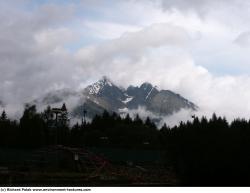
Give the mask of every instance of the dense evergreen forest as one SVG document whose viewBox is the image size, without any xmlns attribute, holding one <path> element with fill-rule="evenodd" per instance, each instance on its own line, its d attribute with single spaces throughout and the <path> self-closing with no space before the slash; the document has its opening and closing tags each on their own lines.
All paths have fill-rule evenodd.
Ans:
<svg viewBox="0 0 250 193">
<path fill-rule="evenodd" d="M 66 113 L 61 118 L 60 122 L 53 124 L 54 119 L 51 115 L 51 109 L 49 106 L 43 113 L 38 113 L 35 106 L 29 106 L 27 105 L 19 122 L 8 119 L 6 112 L 3 111 L 0 118 L 0 147 L 5 148 L 37 148 L 52 145 L 62 145 L 74 147 L 113 147 L 139 149 L 160 149 L 166 151 L 166 165 L 172 165 L 175 169 L 179 177 L 182 181 L 183 185 L 208 186 L 239 186 L 250 186 L 250 121 L 242 119 L 236 119 L 230 125 L 225 118 L 218 117 L 214 114 L 211 119 L 194 117 L 192 122 L 180 123 L 180 125 L 170 128 L 165 125 L 158 130 L 156 126 L 148 117 L 144 122 L 138 115 L 134 120 L 128 114 L 124 119 L 115 113 L 111 114 L 104 112 L 102 116 L 95 116 L 91 123 L 82 122 L 81 124 L 77 124 L 70 128 L 67 119 L 67 110 L 65 105 L 62 107 Z"/>
</svg>

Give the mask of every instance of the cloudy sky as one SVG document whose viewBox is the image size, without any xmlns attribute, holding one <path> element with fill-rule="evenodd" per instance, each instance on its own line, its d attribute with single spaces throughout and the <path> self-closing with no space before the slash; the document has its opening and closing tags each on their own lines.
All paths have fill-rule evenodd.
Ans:
<svg viewBox="0 0 250 193">
<path fill-rule="evenodd" d="M 138 85 L 145 81 L 150 82 L 162 89 L 169 89 L 182 95 L 196 104 L 200 107 L 200 114 L 209 114 L 213 112 L 226 116 L 230 119 L 237 117 L 250 118 L 250 2 L 243 0 L 104 0 L 14 0 L 8 1 L 0 0 L 0 100 L 4 102 L 7 110 L 12 108 L 54 89 L 67 88 L 80 89 L 93 82 L 105 75 L 119 85 L 125 87 L 131 84 Z"/>
</svg>

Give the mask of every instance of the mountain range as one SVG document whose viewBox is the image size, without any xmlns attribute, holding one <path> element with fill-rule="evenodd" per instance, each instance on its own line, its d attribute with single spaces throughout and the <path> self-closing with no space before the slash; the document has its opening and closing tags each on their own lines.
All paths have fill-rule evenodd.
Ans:
<svg viewBox="0 0 250 193">
<path fill-rule="evenodd" d="M 68 105 L 74 106 L 74 108 L 70 109 L 70 113 L 72 117 L 80 118 L 83 116 L 83 112 L 87 110 L 87 117 L 92 118 L 97 114 L 102 114 L 105 109 L 109 112 L 115 112 L 121 114 L 123 114 L 131 110 L 135 110 L 141 107 L 152 113 L 157 116 L 167 116 L 179 111 L 182 109 L 188 109 L 194 111 L 198 109 L 196 105 L 180 95 L 169 90 L 158 90 L 157 87 L 147 82 L 144 83 L 139 86 L 130 86 L 126 89 L 123 88 L 116 85 L 107 77 L 103 77 L 103 78 L 81 90 L 76 92 L 69 89 L 63 89 L 51 92 L 31 102 L 40 105 L 50 105 L 53 107 L 56 105 L 60 105 L 64 102 Z"/>
</svg>

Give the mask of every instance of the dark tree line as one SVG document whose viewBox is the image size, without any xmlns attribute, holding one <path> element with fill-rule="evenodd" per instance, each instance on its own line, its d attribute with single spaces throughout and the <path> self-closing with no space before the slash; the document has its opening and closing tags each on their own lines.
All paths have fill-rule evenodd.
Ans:
<svg viewBox="0 0 250 193">
<path fill-rule="evenodd" d="M 230 125 L 225 118 L 218 117 L 214 114 L 210 120 L 208 120 L 204 117 L 200 119 L 196 118 L 191 122 L 183 123 L 171 129 L 162 129 L 163 137 L 168 154 L 171 158 L 177 172 L 182 179 L 184 185 L 193 186 L 250 186 L 250 121 L 242 119 L 236 119 Z"/>
<path fill-rule="evenodd" d="M 143 122 L 138 115 L 133 121 L 128 115 L 123 119 L 115 113 L 111 114 L 105 111 L 102 116 L 95 116 L 90 124 L 86 124 L 80 125 L 76 124 L 71 131 L 71 145 L 77 146 L 81 146 L 83 144 L 89 146 L 115 147 L 138 148 L 158 148 L 160 144 L 159 145 L 158 137 L 159 133 L 155 125 L 149 118 L 144 122 Z"/>
<path fill-rule="evenodd" d="M 144 121 L 138 116 L 133 120 L 128 114 L 124 119 L 115 113 L 111 114 L 105 111 L 101 116 L 96 115 L 90 123 L 83 122 L 70 128 L 68 122 L 64 121 L 60 124 L 54 124 L 54 119 L 51 113 L 51 109 L 49 106 L 43 113 L 38 113 L 35 106 L 26 106 L 23 114 L 19 122 L 9 120 L 6 113 L 3 111 L 0 117 L 0 147 L 11 147 L 34 148 L 52 145 L 63 145 L 75 147 L 91 146 L 100 147 L 115 147 L 139 149 L 160 149 L 166 152 L 166 165 L 173 165 L 184 185 L 205 186 L 224 186 L 250 185 L 250 121 L 242 119 L 237 119 L 229 124 L 225 118 L 218 117 L 214 114 L 211 119 L 194 117 L 193 120 L 185 123 L 182 122 L 177 126 L 170 128 L 165 125 L 161 128 L 157 129 L 155 124 L 148 118 Z M 64 113 L 61 120 L 67 120 L 67 113 Z M 66 109 L 65 104 L 62 108 Z"/>
<path fill-rule="evenodd" d="M 78 123 L 71 127 L 67 123 L 68 118 L 66 106 L 64 103 L 62 108 L 65 112 L 56 121 L 53 115 L 52 110 L 49 106 L 42 113 L 38 113 L 34 105 L 31 106 L 27 105 L 19 122 L 8 119 L 4 110 L 0 119 L 0 134 L 1 138 L 0 143 L 0 147 L 19 147 L 32 148 L 41 147 L 49 145 L 63 145 L 79 147 L 86 146 L 124 147 L 129 148 L 156 148 L 160 145 L 158 140 L 159 134 L 155 124 L 148 118 L 143 122 L 138 115 L 134 120 L 128 114 L 124 119 L 115 113 L 110 114 L 105 110 L 101 116 L 97 115 L 93 118 L 91 123 L 82 122 L 81 124 Z"/>
</svg>

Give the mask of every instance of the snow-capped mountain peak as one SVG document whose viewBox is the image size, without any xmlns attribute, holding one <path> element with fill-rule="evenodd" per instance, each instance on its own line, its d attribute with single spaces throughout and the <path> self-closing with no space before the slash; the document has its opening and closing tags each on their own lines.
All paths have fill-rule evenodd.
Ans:
<svg viewBox="0 0 250 193">
<path fill-rule="evenodd" d="M 113 85 L 113 83 L 105 76 L 103 76 L 102 79 L 101 79 L 93 84 L 87 87 L 88 93 L 92 95 L 96 95 L 97 94 L 106 86 L 112 87 Z"/>
<path fill-rule="evenodd" d="M 115 112 L 120 113 L 120 110 L 123 109 L 134 110 L 140 107 L 145 107 L 145 109 L 160 116 L 164 115 L 170 115 L 183 109 L 187 109 L 195 111 L 198 107 L 194 104 L 178 94 L 168 90 L 158 90 L 157 87 L 149 83 L 144 83 L 140 86 L 130 86 L 126 89 L 123 89 L 113 83 L 108 78 L 104 76 L 103 78 L 96 82 L 90 85 L 83 90 L 79 96 L 84 99 L 83 102 L 79 102 L 79 105 L 74 108 L 71 115 L 78 116 L 82 116 L 82 109 L 84 108 L 88 112 L 88 116 L 93 117 L 97 114 L 101 114 L 105 110 L 111 112 Z M 44 100 L 39 100 L 46 104 L 51 103 L 60 102 L 68 98 L 72 95 L 74 96 L 78 95 L 77 93 L 65 92 L 55 92 L 54 94 L 43 97 Z"/>
</svg>

